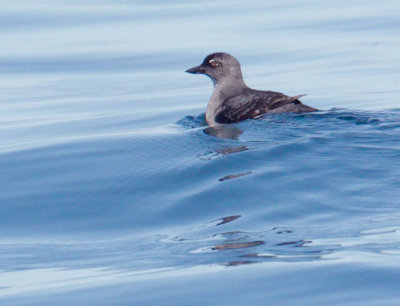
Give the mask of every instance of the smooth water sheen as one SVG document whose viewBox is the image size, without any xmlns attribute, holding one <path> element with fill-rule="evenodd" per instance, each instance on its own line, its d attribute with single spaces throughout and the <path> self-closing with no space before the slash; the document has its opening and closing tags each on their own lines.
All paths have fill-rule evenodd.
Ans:
<svg viewBox="0 0 400 306">
<path fill-rule="evenodd" d="M 24 1 L 0 1 L 0 246 L 0 305 L 400 305 L 400 299 L 400 4 L 394 0 L 383 2 L 354 0 L 346 1 L 199 1 L 192 3 L 181 1 Z M 284 92 L 290 95 L 307 93 L 302 102 L 322 110 L 311 114 L 279 114 L 242 122 L 215 130 L 206 129 L 203 114 L 213 86 L 206 77 L 185 74 L 184 70 L 200 63 L 206 55 L 216 51 L 230 52 L 241 61 L 244 77 L 250 87 Z"/>
</svg>

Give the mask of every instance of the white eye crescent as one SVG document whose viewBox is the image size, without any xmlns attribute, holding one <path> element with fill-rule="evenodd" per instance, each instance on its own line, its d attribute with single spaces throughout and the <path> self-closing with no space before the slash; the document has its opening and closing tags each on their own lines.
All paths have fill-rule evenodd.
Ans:
<svg viewBox="0 0 400 306">
<path fill-rule="evenodd" d="M 222 66 L 222 64 L 213 59 L 209 60 L 209 62 L 210 66 L 214 67 L 218 67 Z"/>
</svg>

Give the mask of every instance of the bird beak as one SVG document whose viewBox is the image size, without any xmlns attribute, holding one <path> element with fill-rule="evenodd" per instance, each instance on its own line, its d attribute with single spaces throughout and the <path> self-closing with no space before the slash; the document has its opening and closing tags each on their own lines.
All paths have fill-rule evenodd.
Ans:
<svg viewBox="0 0 400 306">
<path fill-rule="evenodd" d="M 205 70 L 203 66 L 201 65 L 194 67 L 187 70 L 185 72 L 193 74 L 205 74 Z"/>
</svg>

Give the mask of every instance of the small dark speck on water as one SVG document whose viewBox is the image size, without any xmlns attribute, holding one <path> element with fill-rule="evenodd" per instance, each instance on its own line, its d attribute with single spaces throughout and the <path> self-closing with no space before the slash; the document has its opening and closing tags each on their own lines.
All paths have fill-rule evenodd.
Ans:
<svg viewBox="0 0 400 306">
<path fill-rule="evenodd" d="M 249 172 L 245 172 L 237 174 L 233 174 L 225 176 L 219 179 L 219 181 L 222 181 L 220 182 L 227 180 L 236 178 L 247 175 L 252 173 L 252 171 L 247 171 Z"/>
<path fill-rule="evenodd" d="M 222 218 L 221 222 L 217 224 L 217 226 L 225 224 L 233 221 L 236 220 L 242 216 L 240 215 L 233 215 L 235 216 L 231 216 Z"/>
</svg>

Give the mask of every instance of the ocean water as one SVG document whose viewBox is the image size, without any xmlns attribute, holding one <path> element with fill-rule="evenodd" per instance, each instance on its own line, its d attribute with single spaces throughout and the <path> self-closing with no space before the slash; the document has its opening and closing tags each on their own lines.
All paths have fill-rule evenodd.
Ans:
<svg viewBox="0 0 400 306">
<path fill-rule="evenodd" d="M 0 235 L 0 305 L 400 305 L 400 296 L 400 5 L 398 1 L 249 1 L 110 1 L 22 1 L 0 1 Z M 302 101 L 321 110 L 315 113 L 270 115 L 214 130 L 206 129 L 203 112 L 213 87 L 209 79 L 184 73 L 186 69 L 199 64 L 206 55 L 218 51 L 230 52 L 240 60 L 246 83 L 253 88 L 280 91 L 289 95 L 308 94 Z"/>
</svg>

